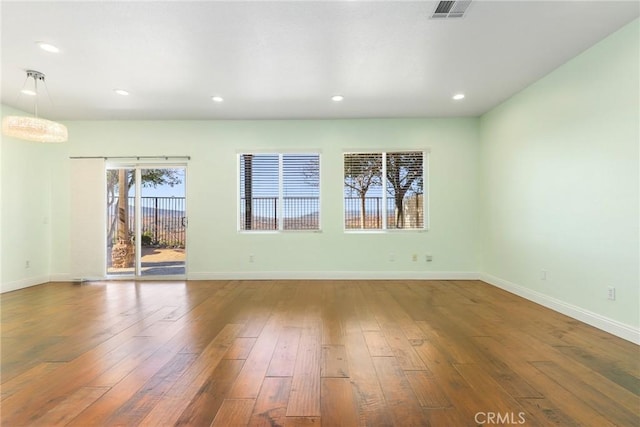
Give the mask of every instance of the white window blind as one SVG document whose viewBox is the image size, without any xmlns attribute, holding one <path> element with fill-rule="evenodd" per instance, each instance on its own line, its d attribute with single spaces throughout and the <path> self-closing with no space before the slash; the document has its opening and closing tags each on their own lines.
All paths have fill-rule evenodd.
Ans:
<svg viewBox="0 0 640 427">
<path fill-rule="evenodd" d="M 420 152 L 410 152 L 392 152 L 386 153 L 386 187 L 388 203 L 387 228 L 392 229 L 424 229 L 424 154 Z"/>
<path fill-rule="evenodd" d="M 315 154 L 284 154 L 282 158 L 283 228 L 287 230 L 319 230 L 319 156 Z"/>
<path fill-rule="evenodd" d="M 425 153 L 421 151 L 344 153 L 344 208 L 345 230 L 360 230 L 375 229 L 381 230 L 394 229 L 425 229 L 425 208 L 424 185 Z"/>
<path fill-rule="evenodd" d="M 278 230 L 279 169 L 279 156 L 275 154 L 241 154 L 240 159 L 240 207 L 241 215 L 240 222 L 241 230 Z"/>
<path fill-rule="evenodd" d="M 382 169 L 382 153 L 345 153 L 344 158 L 344 179 L 345 229 L 383 229 L 383 208 Z"/>
<path fill-rule="evenodd" d="M 316 230 L 320 229 L 319 212 L 319 154 L 314 153 L 306 154 L 258 153 L 254 154 L 241 154 L 239 166 L 240 198 L 239 220 L 240 230 Z"/>
</svg>

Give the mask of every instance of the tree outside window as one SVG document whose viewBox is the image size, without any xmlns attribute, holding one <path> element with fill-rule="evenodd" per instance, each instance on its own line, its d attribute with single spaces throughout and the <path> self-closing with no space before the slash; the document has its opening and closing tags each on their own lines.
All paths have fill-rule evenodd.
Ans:
<svg viewBox="0 0 640 427">
<path fill-rule="evenodd" d="M 423 151 L 403 151 L 401 152 L 344 153 L 344 204 L 345 230 L 387 229 L 425 229 L 424 173 L 425 155 Z"/>
</svg>

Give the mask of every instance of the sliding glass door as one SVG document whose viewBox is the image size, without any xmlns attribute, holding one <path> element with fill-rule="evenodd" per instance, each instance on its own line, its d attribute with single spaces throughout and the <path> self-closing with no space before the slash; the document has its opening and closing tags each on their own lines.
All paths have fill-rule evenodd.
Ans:
<svg viewBox="0 0 640 427">
<path fill-rule="evenodd" d="M 185 181 L 185 168 L 164 168 L 160 169 L 141 169 L 142 181 L 140 203 L 141 241 L 141 263 L 140 274 L 144 276 L 167 275 L 184 275 L 186 260 L 186 209 L 184 185 Z"/>
<path fill-rule="evenodd" d="M 181 277 L 186 275 L 186 233 L 187 217 L 185 191 L 186 179 L 186 166 L 122 166 L 114 165 L 107 168 L 107 223 L 106 227 L 107 239 L 107 275 L 113 277 L 176 276 Z"/>
<path fill-rule="evenodd" d="M 106 257 L 107 259 L 107 275 L 122 275 L 131 276 L 136 275 L 135 263 L 137 258 L 135 240 L 136 220 L 135 210 L 136 192 L 135 179 L 136 169 L 124 168 L 108 169 L 106 178 L 107 186 L 107 248 Z"/>
</svg>

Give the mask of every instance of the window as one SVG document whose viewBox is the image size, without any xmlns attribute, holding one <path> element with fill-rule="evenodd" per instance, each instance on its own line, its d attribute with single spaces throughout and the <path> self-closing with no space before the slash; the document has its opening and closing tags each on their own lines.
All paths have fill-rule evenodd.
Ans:
<svg viewBox="0 0 640 427">
<path fill-rule="evenodd" d="M 425 229 L 425 164 L 426 157 L 423 151 L 405 151 L 401 152 L 380 152 L 344 153 L 344 212 L 345 230 Z"/>
<path fill-rule="evenodd" d="M 240 206 L 239 228 L 244 231 L 255 230 L 320 230 L 319 209 L 319 154 L 313 153 L 288 154 L 274 153 L 260 154 L 240 154 L 239 160 Z"/>
</svg>

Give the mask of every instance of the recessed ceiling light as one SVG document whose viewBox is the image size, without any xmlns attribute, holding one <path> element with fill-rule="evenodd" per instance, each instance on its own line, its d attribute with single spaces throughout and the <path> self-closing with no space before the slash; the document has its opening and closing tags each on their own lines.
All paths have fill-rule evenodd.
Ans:
<svg viewBox="0 0 640 427">
<path fill-rule="evenodd" d="M 335 102 L 340 102 L 344 100 L 344 96 L 340 95 L 335 95 L 330 99 Z"/>
<path fill-rule="evenodd" d="M 43 42 L 36 42 L 37 45 L 42 49 L 48 52 L 54 53 L 58 53 L 60 51 L 59 48 L 49 43 Z"/>
<path fill-rule="evenodd" d="M 32 90 L 28 89 L 25 89 L 21 90 L 21 93 L 26 94 L 24 95 L 35 96 L 36 94 L 36 92 Z"/>
<path fill-rule="evenodd" d="M 213 96 L 212 99 L 214 102 L 219 103 L 223 102 L 225 100 L 220 96 Z"/>
<path fill-rule="evenodd" d="M 457 93 L 459 94 L 455 94 L 452 98 L 455 100 L 461 100 L 465 98 L 465 95 L 461 93 Z"/>
<path fill-rule="evenodd" d="M 128 96 L 130 93 L 128 91 L 121 89 L 114 89 L 114 92 L 119 95 L 126 96 Z"/>
</svg>

